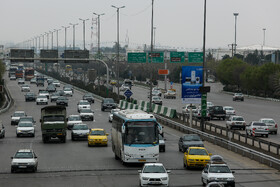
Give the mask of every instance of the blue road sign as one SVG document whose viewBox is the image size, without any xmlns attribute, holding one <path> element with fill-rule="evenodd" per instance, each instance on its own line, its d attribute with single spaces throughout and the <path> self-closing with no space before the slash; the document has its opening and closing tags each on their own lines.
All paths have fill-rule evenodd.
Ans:
<svg viewBox="0 0 280 187">
<path fill-rule="evenodd" d="M 134 94 L 130 91 L 132 90 L 127 89 L 124 93 L 124 95 L 128 98 L 129 98 Z"/>
</svg>

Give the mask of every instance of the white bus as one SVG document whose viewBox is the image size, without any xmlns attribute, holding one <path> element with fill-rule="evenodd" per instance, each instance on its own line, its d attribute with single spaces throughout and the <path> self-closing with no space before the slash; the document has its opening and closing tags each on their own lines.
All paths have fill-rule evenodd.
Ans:
<svg viewBox="0 0 280 187">
<path fill-rule="evenodd" d="M 115 159 L 120 159 L 122 163 L 159 162 L 159 136 L 162 132 L 162 128 L 160 124 L 156 120 L 154 116 L 143 111 L 139 110 L 127 109 L 129 110 L 123 110 L 113 113 L 112 128 L 111 134 L 112 138 L 112 149 L 115 154 Z"/>
</svg>

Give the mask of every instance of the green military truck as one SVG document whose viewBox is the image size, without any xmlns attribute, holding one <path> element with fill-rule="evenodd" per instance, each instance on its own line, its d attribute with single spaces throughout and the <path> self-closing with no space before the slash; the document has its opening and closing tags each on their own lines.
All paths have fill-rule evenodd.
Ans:
<svg viewBox="0 0 280 187">
<path fill-rule="evenodd" d="M 66 111 L 66 107 L 64 106 L 47 106 L 41 109 L 41 117 L 40 121 L 41 123 L 42 139 L 44 143 L 45 143 L 49 142 L 51 138 L 59 138 L 63 144 L 64 143 L 66 142 L 67 129 L 67 125 L 66 116 L 67 118 Z"/>
</svg>

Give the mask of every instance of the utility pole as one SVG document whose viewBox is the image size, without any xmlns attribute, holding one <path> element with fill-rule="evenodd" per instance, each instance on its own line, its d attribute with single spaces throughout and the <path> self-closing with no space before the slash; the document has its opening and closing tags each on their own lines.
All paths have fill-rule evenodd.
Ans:
<svg viewBox="0 0 280 187">
<path fill-rule="evenodd" d="M 105 13 L 99 14 L 98 14 L 94 12 L 93 14 L 98 16 L 98 59 L 100 59 L 100 16 L 105 15 Z"/>
<path fill-rule="evenodd" d="M 117 80 L 117 86 L 118 100 L 119 98 L 119 86 L 120 88 L 119 81 L 119 44 L 120 46 L 119 41 L 119 9 L 124 8 L 125 8 L 125 6 L 117 7 L 113 5 L 112 6 L 112 7 L 117 9 L 117 60 L 116 64 Z"/>
<path fill-rule="evenodd" d="M 150 51 L 151 57 L 151 62 L 150 67 L 151 65 L 150 72 L 150 94 L 149 103 L 150 101 L 149 109 L 149 113 L 152 113 L 152 88 L 153 84 L 152 80 L 153 76 L 152 73 L 153 75 L 153 63 L 152 65 L 153 61 L 152 63 L 153 51 L 153 29 L 154 31 L 153 22 L 153 14 L 154 0 L 152 0 L 152 8 L 151 23 L 151 53 Z"/>
<path fill-rule="evenodd" d="M 67 28 L 70 28 L 70 26 L 64 26 L 66 27 L 63 26 L 61 27 L 65 29 L 65 51 L 67 48 Z"/>
<path fill-rule="evenodd" d="M 236 53 L 236 45 L 237 47 L 236 40 L 236 30 L 237 16 L 240 14 L 238 13 L 233 13 L 233 14 L 235 17 L 235 37 L 234 50 L 234 56 Z"/>
<path fill-rule="evenodd" d="M 83 19 L 79 18 L 79 20 L 83 21 L 83 38 L 84 50 L 86 50 L 85 45 L 85 21 L 90 20 L 88 19 Z"/>
<path fill-rule="evenodd" d="M 75 50 L 75 26 L 79 24 L 77 22 L 76 24 L 68 23 L 73 26 L 73 50 Z"/>
</svg>

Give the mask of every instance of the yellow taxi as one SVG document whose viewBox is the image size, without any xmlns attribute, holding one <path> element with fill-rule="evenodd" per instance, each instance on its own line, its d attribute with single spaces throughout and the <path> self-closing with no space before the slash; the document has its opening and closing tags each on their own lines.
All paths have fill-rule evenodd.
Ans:
<svg viewBox="0 0 280 187">
<path fill-rule="evenodd" d="M 117 83 L 117 81 L 115 80 L 111 80 L 110 83 L 112 85 L 116 85 Z"/>
<path fill-rule="evenodd" d="M 98 145 L 103 146 L 107 146 L 108 139 L 108 135 L 110 135 L 104 131 L 106 130 L 99 128 L 93 128 L 95 129 L 91 129 L 88 136 L 88 145 L 89 147 L 94 145 L 96 146 Z"/>
<path fill-rule="evenodd" d="M 208 153 L 208 151 L 203 147 L 189 147 L 187 151 L 184 154 L 183 162 L 185 167 L 188 169 L 191 167 L 199 167 L 204 168 L 210 161 L 210 155 L 211 157 L 212 153 Z"/>
</svg>

